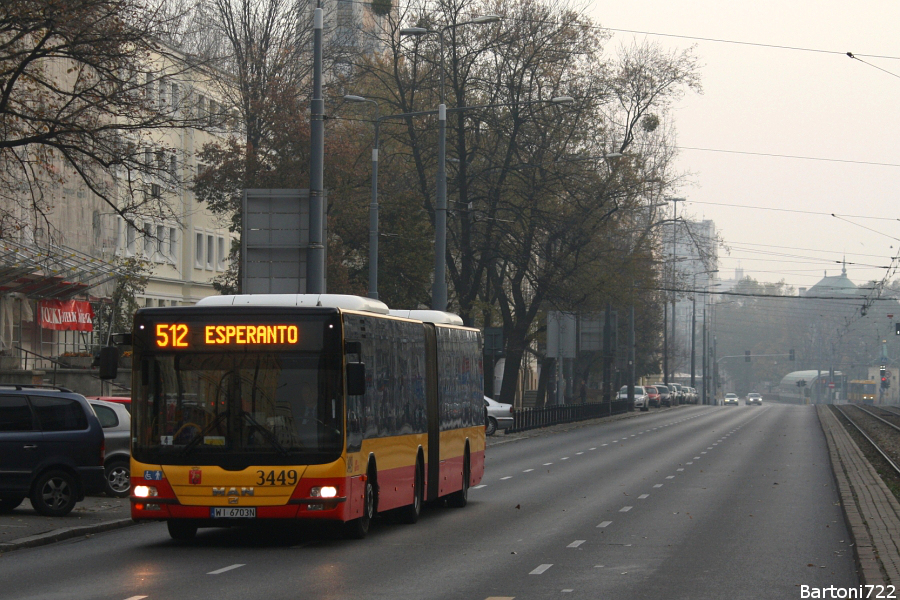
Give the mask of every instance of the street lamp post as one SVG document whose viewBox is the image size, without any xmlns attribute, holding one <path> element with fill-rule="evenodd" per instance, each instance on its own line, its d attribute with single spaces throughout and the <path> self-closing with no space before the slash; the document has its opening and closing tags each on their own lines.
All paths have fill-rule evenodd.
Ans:
<svg viewBox="0 0 900 600">
<path fill-rule="evenodd" d="M 444 95 L 445 70 L 444 65 L 444 33 L 449 30 L 466 24 L 487 24 L 500 21 L 502 17 L 495 15 L 478 16 L 470 21 L 447 25 L 439 29 L 434 30 L 418 27 L 401 29 L 399 34 L 418 36 L 429 34 L 438 34 L 440 41 L 440 101 L 438 109 L 439 128 L 437 185 L 435 209 L 435 264 L 432 294 L 432 309 L 443 311 L 447 308 L 446 257 L 447 209 L 446 184 L 446 115 L 447 111 Z"/>
</svg>

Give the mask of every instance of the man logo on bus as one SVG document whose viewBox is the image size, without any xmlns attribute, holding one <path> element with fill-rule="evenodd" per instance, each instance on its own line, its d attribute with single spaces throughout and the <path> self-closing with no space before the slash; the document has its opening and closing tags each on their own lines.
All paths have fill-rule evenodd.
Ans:
<svg viewBox="0 0 900 600">
<path fill-rule="evenodd" d="M 197 485 L 201 484 L 202 472 L 200 469 L 191 469 L 189 472 L 189 483 L 193 485 Z"/>
</svg>

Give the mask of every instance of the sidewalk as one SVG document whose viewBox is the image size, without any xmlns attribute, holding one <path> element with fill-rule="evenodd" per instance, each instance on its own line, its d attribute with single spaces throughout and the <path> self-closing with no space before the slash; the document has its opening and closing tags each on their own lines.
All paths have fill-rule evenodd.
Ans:
<svg viewBox="0 0 900 600">
<path fill-rule="evenodd" d="M 27 499 L 10 514 L 0 515 L 0 553 L 47 544 L 79 536 L 110 530 L 135 524 L 130 518 L 130 503 L 128 499 L 110 498 L 104 496 L 87 497 L 77 504 L 71 513 L 64 517 L 45 517 L 38 514 Z"/>
</svg>

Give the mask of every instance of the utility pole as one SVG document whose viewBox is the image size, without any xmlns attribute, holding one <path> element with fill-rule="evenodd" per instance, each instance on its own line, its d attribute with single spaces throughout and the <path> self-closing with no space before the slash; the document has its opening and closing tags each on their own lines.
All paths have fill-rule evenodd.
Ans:
<svg viewBox="0 0 900 600">
<path fill-rule="evenodd" d="M 313 92 L 311 101 L 310 132 L 311 151 L 310 156 L 309 221 L 309 243 L 307 253 L 307 265 L 306 292 L 314 294 L 325 293 L 325 258 L 323 217 L 324 212 L 324 100 L 322 95 L 323 63 L 323 10 L 319 6 L 314 12 Z"/>
<path fill-rule="evenodd" d="M 684 198 L 668 198 L 667 200 L 673 203 L 672 243 L 672 313 L 672 322 L 671 335 L 673 347 L 677 349 L 676 340 L 676 307 L 677 295 L 675 292 L 676 277 L 677 243 L 677 203 L 686 201 Z M 668 377 L 663 383 L 669 383 Z M 672 374 L 674 379 L 674 371 Z"/>
</svg>

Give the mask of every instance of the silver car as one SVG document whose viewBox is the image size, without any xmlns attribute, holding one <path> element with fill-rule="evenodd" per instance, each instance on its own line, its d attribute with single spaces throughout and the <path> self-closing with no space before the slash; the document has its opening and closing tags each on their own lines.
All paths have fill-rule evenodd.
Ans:
<svg viewBox="0 0 900 600">
<path fill-rule="evenodd" d="M 105 461 L 106 495 L 123 498 L 128 497 L 130 490 L 130 440 L 131 436 L 130 415 L 124 404 L 91 399 L 89 401 L 102 426 L 105 440 Z"/>
<path fill-rule="evenodd" d="M 512 405 L 498 402 L 486 396 L 484 398 L 486 414 L 486 427 L 485 434 L 491 436 L 499 429 L 507 430 L 513 425 L 514 418 Z"/>
<path fill-rule="evenodd" d="M 634 408 L 639 409 L 642 411 L 649 411 L 649 395 L 643 386 L 634 386 Z M 623 386 L 620 390 L 617 396 L 618 400 L 628 400 L 628 386 Z"/>
</svg>

